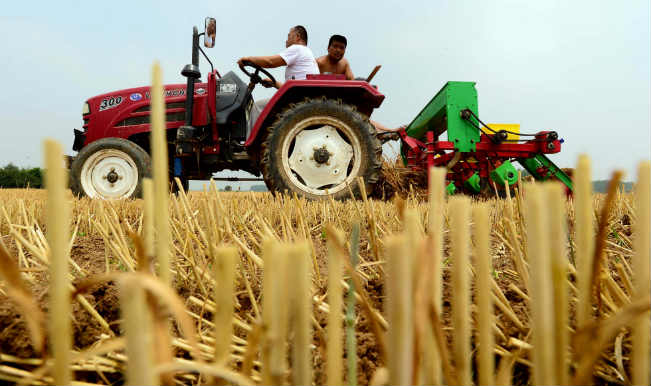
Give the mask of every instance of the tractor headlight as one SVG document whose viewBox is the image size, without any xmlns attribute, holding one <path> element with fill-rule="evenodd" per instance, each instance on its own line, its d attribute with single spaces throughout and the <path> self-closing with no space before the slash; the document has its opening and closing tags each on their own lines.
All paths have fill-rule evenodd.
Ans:
<svg viewBox="0 0 651 386">
<path fill-rule="evenodd" d="M 82 108 L 82 115 L 86 115 L 90 113 L 90 110 L 88 102 L 85 102 Z"/>
</svg>

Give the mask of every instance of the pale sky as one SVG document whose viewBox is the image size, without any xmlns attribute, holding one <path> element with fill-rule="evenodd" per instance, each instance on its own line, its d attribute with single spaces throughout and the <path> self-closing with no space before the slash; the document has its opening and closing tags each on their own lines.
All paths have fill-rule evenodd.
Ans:
<svg viewBox="0 0 651 386">
<path fill-rule="evenodd" d="M 627 171 L 626 180 L 634 180 L 637 162 L 650 158 L 650 12 L 648 0 L 606 1 L 512 1 L 502 0 L 480 1 L 329 1 L 325 2 L 247 1 L 121 1 L 99 2 L 87 1 L 28 1 L 4 3 L 0 20 L 0 71 L 3 89 L 0 93 L 0 126 L 5 134 L 0 144 L 0 165 L 41 166 L 42 139 L 50 136 L 60 141 L 68 154 L 72 154 L 73 128 L 81 127 L 81 108 L 85 99 L 104 92 L 149 84 L 151 63 L 161 61 L 165 83 L 184 83 L 180 70 L 190 61 L 192 25 L 202 28 L 205 15 L 217 18 L 217 44 L 206 52 L 222 74 L 232 70 L 245 79 L 235 63 L 239 57 L 251 55 L 271 55 L 282 51 L 289 27 L 300 23 L 308 29 L 309 46 L 317 56 L 325 54 L 330 34 L 342 34 L 348 38 L 347 56 L 356 75 L 366 76 L 377 63 L 383 66 L 373 81 L 386 96 L 385 102 L 371 117 L 389 126 L 407 124 L 448 80 L 477 82 L 480 118 L 489 123 L 520 123 L 523 133 L 552 128 L 565 140 L 562 153 L 550 157 L 561 167 L 574 167 L 579 154 L 588 153 L 593 161 L 593 179 L 605 179 L 617 168 Z M 259 98 L 271 96 L 271 91 L 257 88 L 253 95 Z M 203 75 L 210 69 L 206 61 L 200 59 Z M 271 72 L 282 80 L 284 69 L 276 69 Z"/>
</svg>

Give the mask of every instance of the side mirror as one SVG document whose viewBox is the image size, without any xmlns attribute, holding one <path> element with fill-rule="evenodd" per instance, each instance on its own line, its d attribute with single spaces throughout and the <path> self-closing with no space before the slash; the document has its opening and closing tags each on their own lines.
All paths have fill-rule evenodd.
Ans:
<svg viewBox="0 0 651 386">
<path fill-rule="evenodd" d="M 211 17 L 206 17 L 205 19 L 204 42 L 204 46 L 208 48 L 214 47 L 216 34 L 216 19 Z"/>
</svg>

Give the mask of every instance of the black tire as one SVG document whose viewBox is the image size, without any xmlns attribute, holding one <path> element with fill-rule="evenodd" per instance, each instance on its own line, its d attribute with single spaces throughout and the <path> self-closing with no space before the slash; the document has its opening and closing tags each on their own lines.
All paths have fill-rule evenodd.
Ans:
<svg viewBox="0 0 651 386">
<path fill-rule="evenodd" d="M 361 193 L 357 180 L 360 176 L 364 178 L 366 191 L 369 196 L 380 177 L 382 158 L 382 146 L 376 135 L 376 130 L 365 115 L 357 111 L 355 107 L 336 100 L 320 97 L 289 105 L 280 114 L 274 124 L 270 126 L 262 145 L 262 159 L 261 166 L 265 182 L 270 191 L 282 193 L 286 192 L 299 194 L 309 199 L 317 200 L 327 198 L 326 191 L 335 199 L 343 199 L 350 198 L 349 185 L 355 197 L 359 198 Z M 346 167 L 345 177 L 339 176 L 335 178 L 345 178 L 344 182 L 337 182 L 330 184 L 310 187 L 295 170 L 288 166 L 298 135 L 315 128 L 321 130 L 325 127 L 334 128 L 341 138 L 349 145 L 353 155 Z M 317 165 L 315 152 L 312 157 L 305 160 L 313 162 L 312 169 L 331 164 L 326 161 Z M 283 162 L 283 145 L 287 143 L 287 153 Z M 339 169 L 333 169 L 332 175 L 339 173 Z M 334 153 L 329 153 L 329 156 L 337 157 Z"/>
<path fill-rule="evenodd" d="M 82 148 L 71 165 L 70 172 L 70 186 L 73 193 L 78 196 L 88 196 L 94 198 L 111 199 L 142 198 L 142 182 L 144 178 L 151 177 L 151 162 L 149 154 L 135 143 L 125 139 L 109 137 L 100 139 Z M 98 169 L 102 167 L 112 168 L 107 159 L 107 154 L 123 161 L 125 171 L 118 164 L 117 179 L 114 185 L 125 189 L 116 190 L 115 196 L 101 193 L 106 192 L 110 193 L 109 189 L 102 189 L 103 182 L 97 183 L 97 173 L 103 174 L 104 169 Z M 110 182 L 111 179 L 116 178 L 115 174 L 107 175 L 101 178 Z M 120 174 L 124 175 L 120 179 Z"/>
</svg>

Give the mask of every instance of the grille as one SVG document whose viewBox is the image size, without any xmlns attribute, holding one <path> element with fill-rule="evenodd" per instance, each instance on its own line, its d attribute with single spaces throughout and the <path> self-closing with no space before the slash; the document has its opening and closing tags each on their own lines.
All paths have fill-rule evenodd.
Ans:
<svg viewBox="0 0 651 386">
<path fill-rule="evenodd" d="M 184 108 L 185 106 L 185 102 L 172 102 L 174 103 L 170 103 L 166 104 L 166 109 L 179 108 Z M 150 111 L 150 105 L 146 105 L 139 108 L 133 111 L 134 112 L 139 112 Z"/>
<path fill-rule="evenodd" d="M 149 116 L 139 116 L 137 117 L 130 117 L 123 120 L 116 124 L 117 127 L 130 126 L 134 125 L 149 124 Z M 180 112 L 166 113 L 166 121 L 169 122 L 185 121 L 185 111 Z"/>
</svg>

